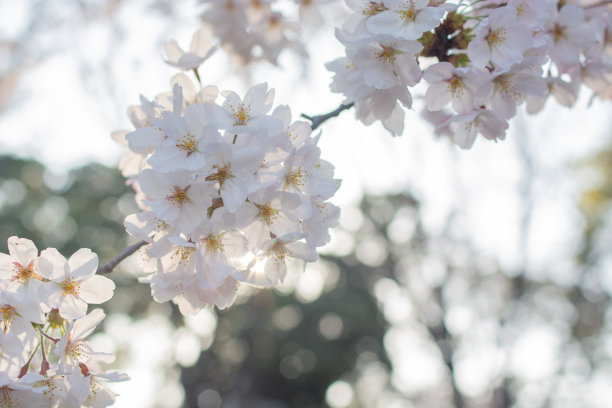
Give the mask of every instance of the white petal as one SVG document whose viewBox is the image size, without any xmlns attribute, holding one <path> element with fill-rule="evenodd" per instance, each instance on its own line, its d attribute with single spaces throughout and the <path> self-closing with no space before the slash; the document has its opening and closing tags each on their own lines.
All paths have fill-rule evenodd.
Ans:
<svg viewBox="0 0 612 408">
<path fill-rule="evenodd" d="M 38 265 L 40 275 L 45 278 L 52 280 L 56 280 L 65 277 L 64 268 L 67 261 L 55 248 L 49 248 L 42 251 L 37 263 Z"/>
<path fill-rule="evenodd" d="M 38 251 L 36 247 L 32 241 L 27 239 L 26 239 L 13 236 L 8 239 L 8 246 L 10 255 L 17 259 L 17 260 L 22 266 L 26 266 L 37 257 Z"/>
<path fill-rule="evenodd" d="M 59 308 L 59 312 L 62 317 L 69 320 L 81 318 L 85 316 L 87 308 L 87 303 L 74 295 L 68 294 L 63 299 Z"/>
<path fill-rule="evenodd" d="M 69 258 L 68 263 L 70 267 L 71 273 L 72 278 L 76 279 L 91 275 L 92 275 L 96 272 L 98 265 L 98 256 L 89 249 L 87 248 L 81 248 L 76 252 Z"/>
<path fill-rule="evenodd" d="M 113 281 L 105 277 L 98 275 L 96 275 L 86 280 L 82 281 L 79 287 L 79 297 L 84 301 L 88 303 L 98 304 L 108 301 L 113 295 L 115 285 Z"/>
</svg>

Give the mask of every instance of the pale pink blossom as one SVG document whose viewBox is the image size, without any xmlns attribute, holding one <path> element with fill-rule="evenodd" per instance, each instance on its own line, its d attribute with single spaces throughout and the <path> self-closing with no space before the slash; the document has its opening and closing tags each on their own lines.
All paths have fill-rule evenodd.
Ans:
<svg viewBox="0 0 612 408">
<path fill-rule="evenodd" d="M 49 299 L 49 307 L 59 310 L 60 315 L 66 319 L 77 319 L 85 316 L 88 304 L 97 304 L 105 302 L 113 296 L 115 285 L 110 279 L 96 274 L 98 263 L 98 257 L 88 249 L 83 248 L 75 252 L 67 261 L 54 247 L 42 251 L 39 261 L 40 275 L 54 283 Z"/>
<path fill-rule="evenodd" d="M 470 42 L 468 46 L 467 52 L 472 64 L 476 67 L 482 68 L 491 63 L 498 69 L 507 69 L 512 65 L 523 61 L 525 51 L 532 46 L 533 40 L 530 29 L 524 24 L 517 22 L 516 9 L 509 7 L 500 7 L 492 11 L 488 17 L 479 24 L 475 31 L 475 37 Z"/>
</svg>

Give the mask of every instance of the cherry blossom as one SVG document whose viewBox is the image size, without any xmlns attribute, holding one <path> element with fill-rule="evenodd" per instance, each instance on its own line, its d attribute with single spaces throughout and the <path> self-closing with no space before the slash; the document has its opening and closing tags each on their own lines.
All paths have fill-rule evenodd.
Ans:
<svg viewBox="0 0 612 408">
<path fill-rule="evenodd" d="M 99 370 L 99 362 L 110 362 L 115 358 L 111 354 L 96 352 L 85 339 L 104 318 L 104 313 L 97 308 L 85 316 L 87 303 L 102 303 L 113 295 L 114 283 L 109 279 L 95 274 L 97 267 L 97 256 L 88 249 L 81 249 L 67 260 L 54 248 L 45 249 L 39 256 L 34 243 L 26 239 L 11 236 L 8 241 L 10 255 L 0 254 L 0 258 L 9 266 L 13 263 L 14 269 L 6 275 L 9 280 L 0 293 L 0 397 L 0 406 L 29 408 L 74 407 L 89 406 L 104 407 L 114 403 L 113 394 L 108 391 L 109 398 L 91 397 L 87 394 L 77 395 L 80 384 L 104 379 L 110 381 L 121 381 L 128 378 L 123 374 L 100 374 L 93 377 L 90 370 Z M 40 290 L 26 290 L 27 285 L 12 285 L 10 281 L 17 272 L 21 281 L 31 280 L 40 286 Z M 100 386 L 103 394 L 106 386 Z"/>
<path fill-rule="evenodd" d="M 95 274 L 98 266 L 98 257 L 88 249 L 80 249 L 67 260 L 53 247 L 42 252 L 39 261 L 40 275 L 54 283 L 49 296 L 49 306 L 54 309 L 58 309 L 61 316 L 66 319 L 78 319 L 86 315 L 87 304 L 92 303 L 96 304 L 105 302 L 112 297 L 115 286 L 111 279 Z"/>
<path fill-rule="evenodd" d="M 173 40 L 165 44 L 166 62 L 171 65 L 184 70 L 196 69 L 217 50 L 213 43 L 213 39 L 211 34 L 206 27 L 200 27 L 193 35 L 188 52 L 183 51 L 178 45 L 176 41 Z"/>
</svg>

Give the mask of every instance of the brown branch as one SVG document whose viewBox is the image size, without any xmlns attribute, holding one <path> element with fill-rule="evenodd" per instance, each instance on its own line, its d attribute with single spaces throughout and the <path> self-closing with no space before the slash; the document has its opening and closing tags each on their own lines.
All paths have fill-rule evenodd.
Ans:
<svg viewBox="0 0 612 408">
<path fill-rule="evenodd" d="M 342 104 L 335 110 L 325 114 L 315 116 L 311 116 L 304 114 L 300 115 L 312 122 L 311 129 L 314 130 L 319 127 L 319 126 L 330 118 L 338 116 L 342 111 L 347 110 L 353 107 L 354 103 L 350 102 L 352 103 L 346 104 Z"/>
<path fill-rule="evenodd" d="M 106 274 L 112 272 L 115 267 L 126 258 L 134 253 L 141 247 L 147 243 L 147 241 L 142 240 L 130 246 L 129 246 L 116 257 L 111 260 L 103 265 L 99 267 L 96 273 L 99 274 Z"/>
</svg>

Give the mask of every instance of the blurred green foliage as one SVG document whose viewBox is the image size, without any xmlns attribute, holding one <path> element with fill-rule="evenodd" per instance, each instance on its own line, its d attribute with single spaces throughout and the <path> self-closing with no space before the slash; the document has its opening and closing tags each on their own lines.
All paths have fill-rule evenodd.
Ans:
<svg viewBox="0 0 612 408">
<path fill-rule="evenodd" d="M 327 406 L 330 385 L 339 380 L 352 385 L 353 394 L 349 408 L 390 407 L 528 407 L 597 406 L 595 396 L 586 393 L 592 378 L 611 379 L 612 356 L 608 349 L 612 309 L 605 283 L 611 233 L 609 218 L 612 178 L 609 172 L 610 152 L 603 152 L 586 164 L 603 176 L 586 189 L 579 203 L 585 217 L 584 246 L 578 256 L 582 268 L 575 283 L 562 285 L 549 279 L 532 279 L 528 270 L 510 273 L 445 232 L 433 236 L 422 227 L 418 201 L 408 194 L 364 198 L 348 224 L 335 230 L 343 251 L 323 257 L 317 267 L 325 273 L 317 278 L 310 266 L 303 271 L 293 270 L 294 282 L 282 290 L 255 290 L 226 311 L 218 311 L 215 336 L 194 365 L 182 368 L 180 380 L 185 390 L 185 408 L 311 408 Z M 15 235 L 33 240 L 40 250 L 54 246 L 67 257 L 82 246 L 93 249 L 103 263 L 121 252 L 132 241 L 123 230 L 123 217 L 137 210 L 131 190 L 116 170 L 92 164 L 58 176 L 32 160 L 0 156 L 0 240 Z M 103 306 L 108 313 L 122 313 L 133 319 L 161 311 L 178 328 L 184 320 L 175 306 L 153 304 L 149 287 L 136 282 L 137 271 L 129 271 L 128 261 L 109 276 L 118 284 L 114 298 Z M 512 368 L 512 359 L 520 358 L 516 346 L 524 347 L 531 332 L 555 337 L 557 342 L 550 373 L 536 379 Z M 405 365 L 392 340 L 401 332 L 414 340 L 403 350 L 422 357 L 416 365 Z M 396 374 L 401 371 L 417 378 L 421 370 L 430 371 L 436 366 L 434 383 L 417 385 L 398 381 Z M 323 279 L 317 294 L 305 298 L 298 288 L 300 281 Z M 478 358 L 484 351 L 507 359 L 493 369 Z M 484 367 L 491 371 L 468 370 L 464 367 Z"/>
</svg>

